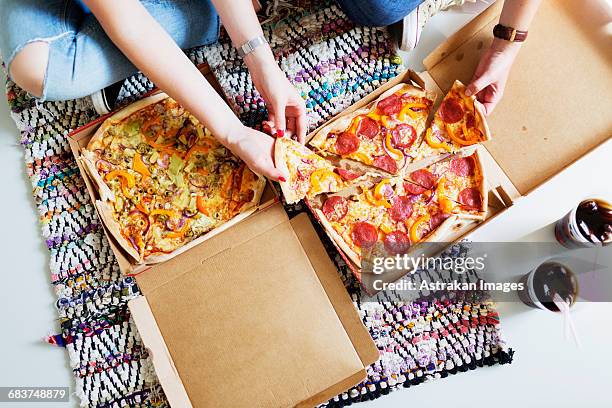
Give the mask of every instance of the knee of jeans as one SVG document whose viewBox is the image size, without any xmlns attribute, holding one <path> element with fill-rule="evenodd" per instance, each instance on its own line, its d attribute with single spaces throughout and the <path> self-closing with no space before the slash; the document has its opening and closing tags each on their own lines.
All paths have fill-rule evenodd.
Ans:
<svg viewBox="0 0 612 408">
<path fill-rule="evenodd" d="M 217 40 L 220 28 L 220 24 L 218 16 L 210 0 L 178 0 L 171 2 L 161 2 L 153 0 L 144 0 L 143 4 L 149 12 L 164 28 L 181 48 L 185 49 L 196 46 L 209 44 Z"/>
<path fill-rule="evenodd" d="M 338 2 L 351 20 L 358 24 L 368 26 L 385 26 L 393 24 L 401 20 L 409 12 L 407 4 L 392 2 L 385 0 L 338 0 Z M 405 3 L 411 3 L 409 0 Z"/>
<path fill-rule="evenodd" d="M 44 88 L 49 56 L 49 46 L 48 42 L 42 41 L 35 41 L 25 44 L 21 49 L 16 52 L 11 60 L 7 62 L 9 74 L 12 80 L 20 87 L 36 97 L 42 97 L 44 93 Z"/>
</svg>

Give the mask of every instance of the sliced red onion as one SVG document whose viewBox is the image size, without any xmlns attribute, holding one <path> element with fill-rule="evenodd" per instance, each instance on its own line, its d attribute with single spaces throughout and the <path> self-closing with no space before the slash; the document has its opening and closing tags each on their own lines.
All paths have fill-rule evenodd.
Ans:
<svg viewBox="0 0 612 408">
<path fill-rule="evenodd" d="M 392 198 L 395 194 L 395 192 L 393 188 L 388 184 L 386 184 L 383 186 L 383 190 L 382 192 L 384 197 L 388 199 Z"/>
<path fill-rule="evenodd" d="M 128 239 L 131 244 L 134 248 L 135 249 L 138 251 L 140 251 L 140 249 L 137 245 L 134 239 L 130 236 L 129 238 L 128 236 Z"/>
<path fill-rule="evenodd" d="M 177 225 L 173 228 L 172 223 L 170 219 L 166 220 L 165 225 L 167 229 L 172 231 L 175 232 L 179 230 L 185 225 L 186 219 L 188 217 L 182 216 Z"/>
<path fill-rule="evenodd" d="M 386 154 L 391 158 L 392 158 L 397 161 L 395 158 L 396 156 L 395 154 L 391 153 L 386 145 L 387 144 L 383 142 L 383 148 Z M 398 167 L 401 168 L 402 168 L 405 163 L 405 156 L 402 151 L 402 166 Z"/>
<path fill-rule="evenodd" d="M 436 194 L 435 193 L 435 189 L 434 187 L 431 191 L 431 195 L 430 196 L 426 202 L 425 204 L 427 205 L 432 202 Z"/>
<path fill-rule="evenodd" d="M 104 173 L 108 173 L 112 168 L 114 166 L 113 163 L 103 159 L 99 159 L 96 163 L 96 166 L 98 170 Z M 101 165 L 102 165 L 109 167 L 105 170 L 104 168 L 101 168 Z"/>
</svg>

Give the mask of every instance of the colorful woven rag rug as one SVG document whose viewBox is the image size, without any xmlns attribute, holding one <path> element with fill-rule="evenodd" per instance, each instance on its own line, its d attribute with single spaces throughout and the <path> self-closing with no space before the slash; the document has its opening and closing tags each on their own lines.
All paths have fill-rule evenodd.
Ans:
<svg viewBox="0 0 612 408">
<path fill-rule="evenodd" d="M 82 406 L 101 407 L 134 406 L 168 406 L 127 308 L 126 302 L 140 293 L 132 278 L 122 276 L 101 228 L 66 140 L 68 132 L 95 119 L 97 115 L 87 99 L 58 102 L 37 102 L 8 80 L 6 91 L 13 117 L 21 133 L 21 141 L 45 240 L 51 255 L 51 280 L 55 290 L 61 331 L 47 341 L 67 349 L 76 382 L 76 393 Z M 380 361 L 368 368 L 366 381 L 328 402 L 328 406 L 342 406 L 355 402 L 373 399 L 392 390 L 482 366 L 512 362 L 512 350 L 506 348 L 500 337 L 498 316 L 491 303 L 433 300 L 410 304 L 390 297 L 363 303 L 358 284 L 328 239 L 319 231 L 357 308 L 380 351 Z M 291 8 L 263 26 L 284 71 L 306 99 L 311 126 L 315 126 L 368 93 L 401 70 L 401 62 L 386 29 L 355 27 L 334 4 Z M 257 127 L 266 116 L 264 104 L 253 87 L 246 70 L 225 36 L 218 45 L 190 50 L 188 54 L 194 63 L 208 62 L 223 88 L 234 110 L 246 124 Z M 125 81 L 120 96 L 125 104 L 139 98 L 154 86 L 143 75 L 135 75 Z M 440 271 L 424 271 L 431 276 L 442 276 Z M 297 206 L 287 209 L 291 213 L 304 210 Z"/>
</svg>

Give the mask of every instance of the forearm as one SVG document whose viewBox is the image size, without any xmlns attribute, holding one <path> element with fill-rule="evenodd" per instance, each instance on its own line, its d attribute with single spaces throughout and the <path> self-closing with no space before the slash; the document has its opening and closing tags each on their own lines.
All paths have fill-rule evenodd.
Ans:
<svg viewBox="0 0 612 408">
<path fill-rule="evenodd" d="M 262 29 L 260 25 L 251 0 L 211 0 L 220 17 L 224 27 L 228 33 L 234 45 L 239 46 L 256 37 L 263 35 Z M 253 65 L 260 64 L 276 64 L 273 54 L 268 46 L 260 46 L 253 52 L 245 57 L 245 62 L 250 70 Z"/>
<path fill-rule="evenodd" d="M 234 143 L 232 139 L 233 129 L 240 125 L 239 121 L 222 99 L 167 33 L 137 0 L 124 0 L 117 2 L 110 2 L 103 0 L 84 0 L 92 11 L 110 38 L 133 63 L 159 87 L 176 100 L 202 122 L 224 145 L 229 146 Z M 120 19 L 116 16 L 127 16 Z"/>
<path fill-rule="evenodd" d="M 499 23 L 505 26 L 512 27 L 520 31 L 528 31 L 530 25 L 534 17 L 541 2 L 541 0 L 505 0 L 499 22 Z M 501 47 L 510 47 L 518 51 L 521 43 L 513 43 L 503 40 L 495 39 L 494 46 Z"/>
</svg>

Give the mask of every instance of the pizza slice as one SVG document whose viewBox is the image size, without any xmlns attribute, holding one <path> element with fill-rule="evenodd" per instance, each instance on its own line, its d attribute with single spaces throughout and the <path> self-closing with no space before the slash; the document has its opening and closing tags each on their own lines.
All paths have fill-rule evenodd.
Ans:
<svg viewBox="0 0 612 408">
<path fill-rule="evenodd" d="M 487 200 L 486 181 L 483 167 L 477 150 L 470 156 L 454 155 L 444 160 L 435 163 L 425 168 L 416 170 L 406 175 L 403 187 L 410 194 L 430 194 L 431 201 L 436 203 L 443 214 L 455 214 L 464 218 L 481 220 L 485 218 L 488 204 Z"/>
<path fill-rule="evenodd" d="M 311 198 L 322 193 L 336 192 L 363 181 L 374 174 L 361 171 L 357 171 L 336 167 L 329 161 L 314 152 L 307 147 L 287 137 L 275 139 L 275 162 L 279 169 L 289 175 L 289 180 L 279 183 L 287 203 L 292 204 L 306 197 Z"/>
<path fill-rule="evenodd" d="M 317 201 L 308 201 L 321 223 L 340 248 L 360 268 L 364 257 L 386 256 L 407 253 L 414 244 L 425 241 L 443 241 L 446 229 L 459 219 L 457 215 L 443 213 L 433 198 L 435 193 L 424 191 L 418 194 L 413 194 L 406 190 L 401 179 L 384 179 L 369 188 L 363 188 L 360 193 L 346 196 L 341 193 L 323 198 Z"/>
<path fill-rule="evenodd" d="M 416 150 L 414 161 L 449 153 L 455 153 L 465 148 L 491 139 L 490 133 L 482 105 L 476 100 L 475 96 L 467 97 L 465 93 L 465 86 L 459 81 L 455 81 L 451 89 L 445 96 L 434 116 L 432 124 L 426 131 L 422 142 Z"/>
<path fill-rule="evenodd" d="M 432 94 L 411 85 L 402 83 L 386 91 L 375 101 L 365 107 L 347 115 L 341 116 L 317 132 L 309 144 L 326 155 L 330 154 L 357 161 L 384 171 L 392 175 L 397 175 L 406 164 L 415 156 L 422 137 L 434 98 Z"/>
</svg>

